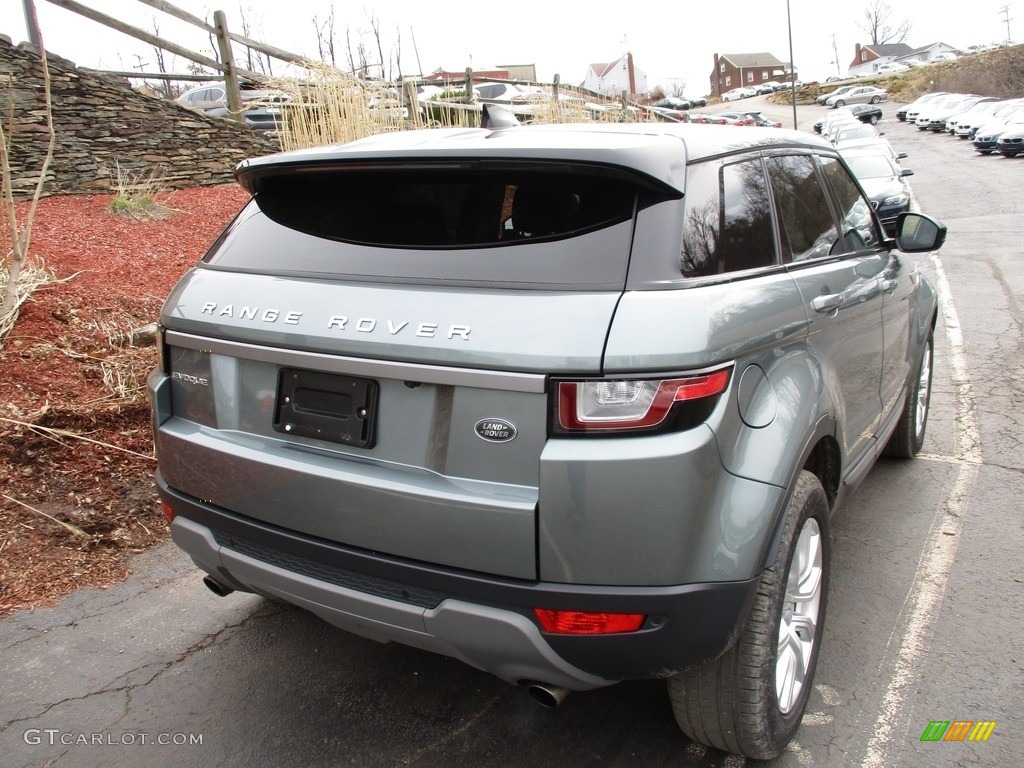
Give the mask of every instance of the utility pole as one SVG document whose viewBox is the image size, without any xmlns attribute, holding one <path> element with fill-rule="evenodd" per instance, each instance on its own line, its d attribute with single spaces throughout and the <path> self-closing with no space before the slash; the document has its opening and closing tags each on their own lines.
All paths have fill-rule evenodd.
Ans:
<svg viewBox="0 0 1024 768">
<path fill-rule="evenodd" d="M 840 65 L 836 41 L 836 36 L 834 32 L 832 36 L 832 41 L 834 53 L 834 62 L 836 66 L 837 70 L 837 76 L 841 76 Z"/>
<path fill-rule="evenodd" d="M 1007 44 L 1011 43 L 1010 28 L 1010 21 L 1012 20 L 1009 16 L 1009 5 L 1005 5 L 999 12 L 1004 16 L 1004 22 L 1007 28 L 1006 39 Z"/>
</svg>

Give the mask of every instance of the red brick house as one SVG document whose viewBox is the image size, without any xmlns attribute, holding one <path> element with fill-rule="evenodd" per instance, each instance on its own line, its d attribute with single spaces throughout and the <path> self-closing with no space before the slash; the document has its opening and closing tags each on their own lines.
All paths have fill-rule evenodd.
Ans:
<svg viewBox="0 0 1024 768">
<path fill-rule="evenodd" d="M 768 52 L 755 53 L 714 55 L 714 68 L 710 76 L 710 95 L 719 96 L 727 91 L 741 86 L 754 87 L 769 81 L 780 81 L 790 78 L 790 65 L 780 60 Z"/>
</svg>

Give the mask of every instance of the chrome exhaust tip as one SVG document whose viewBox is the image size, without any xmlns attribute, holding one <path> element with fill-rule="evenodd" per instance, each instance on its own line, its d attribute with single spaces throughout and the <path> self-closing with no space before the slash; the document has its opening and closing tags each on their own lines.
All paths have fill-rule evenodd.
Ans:
<svg viewBox="0 0 1024 768">
<path fill-rule="evenodd" d="M 219 582 L 209 576 L 205 576 L 203 579 L 203 583 L 211 592 L 219 597 L 224 597 L 235 591 L 234 589 Z"/>
<path fill-rule="evenodd" d="M 546 708 L 557 708 L 565 699 L 569 695 L 570 690 L 563 687 L 541 683 L 532 683 L 528 685 L 528 692 L 531 698 L 540 705 Z"/>
</svg>

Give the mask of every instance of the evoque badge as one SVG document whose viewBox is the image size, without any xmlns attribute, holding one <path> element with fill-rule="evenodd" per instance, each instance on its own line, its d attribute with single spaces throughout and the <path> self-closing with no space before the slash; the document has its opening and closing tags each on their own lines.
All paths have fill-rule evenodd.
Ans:
<svg viewBox="0 0 1024 768">
<path fill-rule="evenodd" d="M 517 428 L 510 422 L 503 419 L 495 418 L 485 418 L 477 422 L 475 426 L 475 431 L 478 436 L 484 440 L 491 442 L 508 442 L 515 438 L 517 434 Z"/>
</svg>

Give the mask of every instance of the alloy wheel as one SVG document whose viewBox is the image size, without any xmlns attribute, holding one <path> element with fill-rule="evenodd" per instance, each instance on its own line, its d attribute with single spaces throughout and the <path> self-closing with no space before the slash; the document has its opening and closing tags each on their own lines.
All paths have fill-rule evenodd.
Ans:
<svg viewBox="0 0 1024 768">
<path fill-rule="evenodd" d="M 823 582 L 823 552 L 820 526 L 815 518 L 808 518 L 800 532 L 786 578 L 786 587 L 779 624 L 775 679 L 776 695 L 780 711 L 787 715 L 801 699 L 801 695 L 814 654 L 821 603 Z"/>
</svg>

